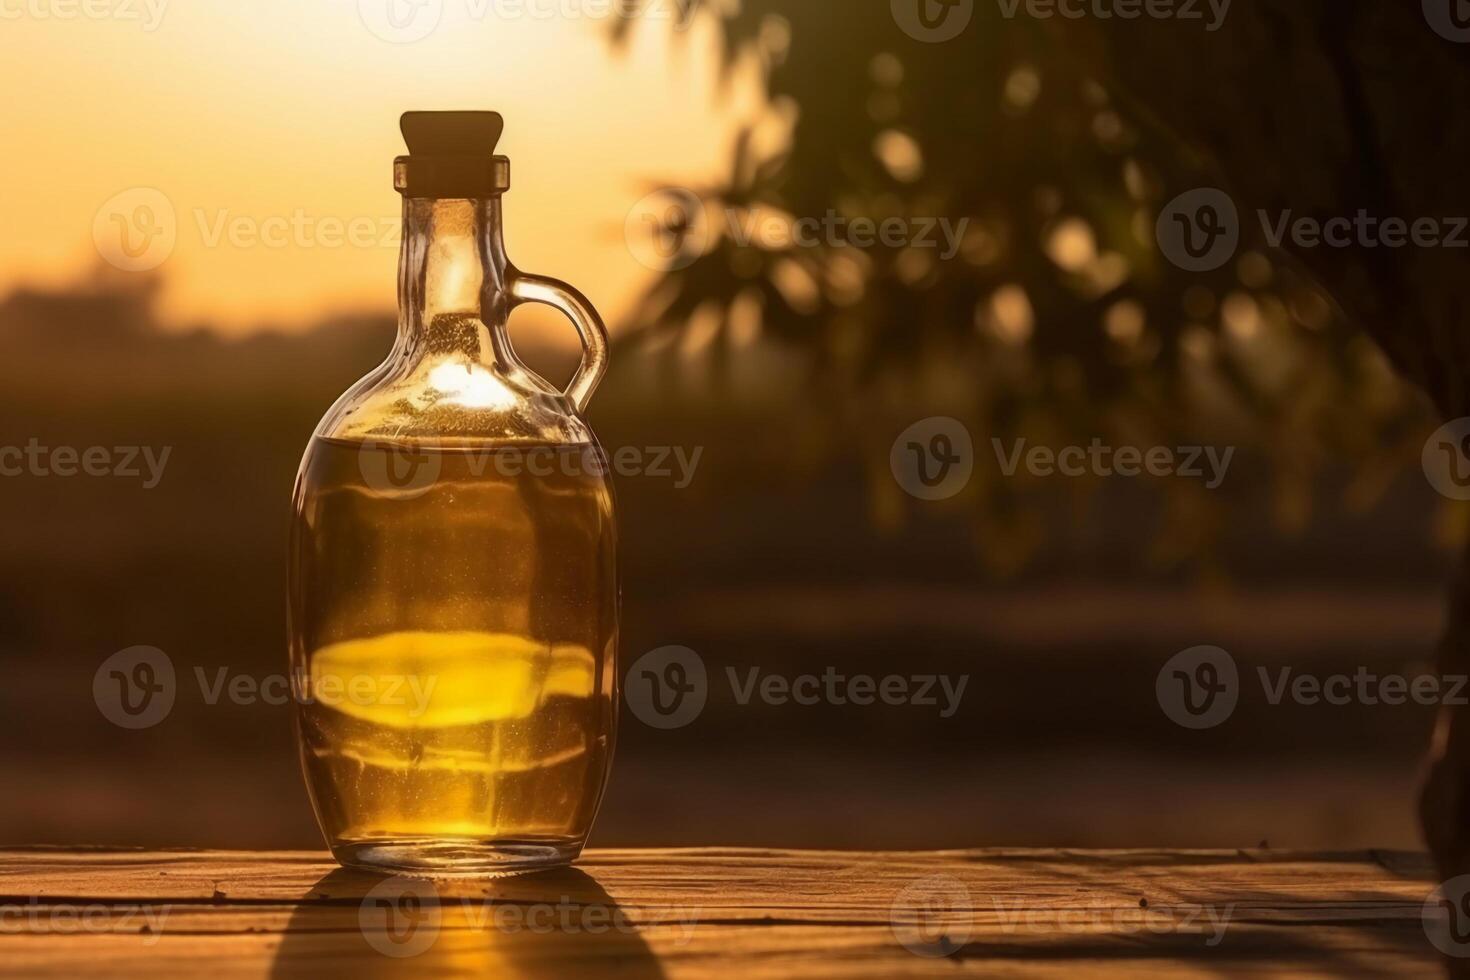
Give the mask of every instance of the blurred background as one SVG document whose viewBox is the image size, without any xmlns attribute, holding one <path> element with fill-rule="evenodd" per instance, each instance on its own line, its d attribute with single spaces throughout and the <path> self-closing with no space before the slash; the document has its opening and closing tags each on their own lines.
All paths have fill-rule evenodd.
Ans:
<svg viewBox="0 0 1470 980">
<path fill-rule="evenodd" d="M 295 469 L 316 422 L 342 391 L 382 360 L 393 340 L 398 201 L 389 180 L 402 110 L 493 107 L 507 118 L 507 240 L 516 265 L 577 284 L 611 321 L 615 355 L 589 416 L 604 446 L 700 450 L 692 481 L 647 474 L 616 478 L 625 592 L 622 661 L 671 643 L 695 649 L 717 679 L 726 672 L 967 675 L 961 707 L 740 704 L 718 679 L 700 719 L 677 732 L 656 732 L 625 712 L 612 782 L 592 843 L 909 847 L 1002 845 L 1417 846 L 1413 793 L 1434 713 L 1430 706 L 1269 704 L 1256 671 L 1427 673 L 1442 626 L 1442 587 L 1466 531 L 1466 510 L 1435 493 L 1419 465 L 1432 413 L 1311 279 L 1249 236 L 1218 270 L 1185 272 L 1162 255 L 1154 230 L 1165 202 L 1216 180 L 1199 159 L 1124 103 L 1042 25 L 1005 20 L 984 4 L 945 56 L 884 3 L 833 16 L 816 4 L 655 2 L 635 16 L 616 5 L 262 1 L 246 5 L 114 4 L 96 18 L 42 5 L 0 25 L 7 159 L 0 208 L 0 447 L 146 447 L 169 456 L 159 478 L 0 476 L 0 647 L 10 668 L 0 704 L 10 729 L 0 839 L 15 842 L 314 848 L 320 843 L 299 772 L 287 706 L 207 701 L 195 680 L 284 672 L 286 536 Z M 1220 486 L 1184 477 L 1006 475 L 998 451 L 1042 445 L 1233 448 Z M 154 728 L 122 732 L 96 710 L 91 678 L 108 655 L 141 643 L 167 652 L 182 682 L 174 711 Z M 1238 709 L 1219 728 L 1190 732 L 1161 711 L 1154 682 L 1170 656 L 1202 643 L 1229 650 L 1246 680 Z M 899 434 L 935 416 L 959 419 L 973 438 L 973 475 L 943 501 L 908 494 L 889 463 Z M 552 379 L 566 380 L 578 356 L 569 325 L 527 310 L 512 322 L 522 356 Z M 838 235 L 793 242 L 797 220 L 902 217 L 908 235 L 864 245 Z"/>
</svg>

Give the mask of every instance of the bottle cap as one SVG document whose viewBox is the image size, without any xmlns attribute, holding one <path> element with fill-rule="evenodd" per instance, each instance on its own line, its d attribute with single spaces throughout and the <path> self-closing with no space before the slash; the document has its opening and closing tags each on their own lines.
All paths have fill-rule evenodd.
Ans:
<svg viewBox="0 0 1470 980">
<path fill-rule="evenodd" d="M 489 111 L 415 111 L 402 114 L 400 127 L 410 154 L 397 157 L 394 163 L 394 187 L 406 197 L 444 198 L 474 198 L 498 195 L 509 188 L 509 159 L 494 153 L 505 124 L 501 114 Z"/>
</svg>

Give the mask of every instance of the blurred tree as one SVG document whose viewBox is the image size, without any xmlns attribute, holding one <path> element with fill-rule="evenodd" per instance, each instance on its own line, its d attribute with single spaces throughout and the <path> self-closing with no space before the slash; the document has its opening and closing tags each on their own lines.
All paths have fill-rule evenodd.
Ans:
<svg viewBox="0 0 1470 980">
<path fill-rule="evenodd" d="M 1005 18 L 1002 3 L 976 3 L 965 30 L 944 43 L 922 43 L 899 26 L 901 3 L 843 4 L 687 0 L 686 16 L 719 22 L 727 75 L 753 59 L 763 70 L 773 117 L 786 129 L 773 140 L 753 128 L 739 140 L 727 181 L 695 190 L 705 214 L 674 206 L 674 234 L 696 232 L 688 266 L 671 270 L 647 295 L 632 319 L 652 341 L 707 328 L 710 313 L 727 339 L 757 316 L 762 336 L 801 351 L 812 367 L 815 405 L 828 406 L 834 453 L 860 433 L 870 468 L 885 474 L 891 440 L 908 422 L 945 413 L 966 420 L 986 456 L 993 438 L 1062 444 L 1179 445 L 1209 440 L 1261 450 L 1272 458 L 1278 523 L 1296 531 L 1309 519 L 1316 468 L 1327 459 L 1353 461 L 1348 503 L 1366 507 L 1422 445 L 1424 409 L 1398 387 L 1379 350 L 1341 322 L 1333 303 L 1290 261 L 1247 237 L 1235 260 L 1210 273 L 1185 272 L 1161 256 L 1154 234 L 1160 204 L 1202 183 L 1220 183 L 1201 156 L 1146 112 L 1110 70 L 1112 54 L 1165 90 L 1190 63 L 1177 44 L 1159 74 L 1148 74 L 1153 40 L 1119 29 L 1120 45 L 1060 19 Z M 1040 481 L 1001 477 L 997 467 L 979 466 L 965 495 L 985 560 L 1002 572 L 1030 556 L 1044 526 Z M 1209 562 L 1213 540 L 1225 530 L 1221 502 L 1196 483 L 1171 479 L 1153 554 L 1161 563 Z M 810 248 L 789 239 L 795 219 L 905 218 L 915 233 L 937 220 L 967 223 L 956 254 L 919 242 L 856 247 L 839 233 Z M 876 515 L 891 527 L 903 519 L 904 496 L 889 478 L 872 480 Z M 1194 33 L 1221 47 L 1230 43 L 1199 25 L 1172 22 L 1153 33 Z M 1284 145 L 1262 132 L 1256 144 L 1259 160 L 1278 156 Z M 1263 78 L 1256 97 L 1273 97 Z"/>
<path fill-rule="evenodd" d="M 742 140 L 727 183 L 700 190 L 713 214 L 770 208 L 791 216 L 971 216 L 974 220 L 954 261 L 911 247 L 774 247 L 718 234 L 693 262 L 656 285 L 640 313 L 650 335 L 684 330 L 696 311 L 713 303 L 731 326 L 743 303 L 758 302 L 763 333 L 805 350 L 840 419 L 892 438 L 881 419 L 899 406 L 954 410 L 980 431 L 1165 444 L 1221 415 L 1273 456 L 1285 521 L 1303 520 L 1315 461 L 1331 457 L 1355 462 L 1364 500 L 1421 447 L 1420 410 L 1385 376 L 1379 350 L 1450 419 L 1470 414 L 1470 286 L 1461 249 L 1377 246 L 1358 237 L 1346 247 L 1306 247 L 1290 240 L 1267 253 L 1256 216 L 1448 218 L 1470 214 L 1460 170 L 1470 139 L 1459 96 L 1470 94 L 1470 28 L 1461 29 L 1458 0 L 1256 0 L 1234 4 L 1211 30 L 1205 20 L 1097 18 L 1090 3 L 1081 18 L 1029 18 L 1027 5 L 973 0 L 897 0 L 859 4 L 686 0 L 686 15 L 719 22 L 727 69 L 750 57 L 763 65 L 772 107 L 789 123 L 789 137 L 770 160 Z M 1244 240 L 1238 259 L 1211 273 L 1184 272 L 1162 258 L 1153 229 L 1163 203 L 1202 183 L 1224 188 L 1238 208 Z M 1470 714 L 1446 707 L 1424 805 L 1425 829 L 1445 875 L 1470 873 Z M 986 549 L 1015 536 L 1023 481 L 978 482 Z M 1470 577 L 1455 590 L 1442 664 L 1445 673 L 1470 673 Z M 1167 538 L 1190 552 L 1207 544 L 1196 531 L 1203 508 L 1192 500 Z M 924 27 L 960 15 L 969 22 L 944 43 L 923 43 Z"/>
<path fill-rule="evenodd" d="M 1234 182 L 1237 195 L 1252 206 L 1321 218 L 1365 212 L 1383 218 L 1432 219 L 1449 228 L 1470 216 L 1470 194 L 1459 172 L 1470 148 L 1470 121 L 1457 109 L 1470 94 L 1470 31 L 1458 0 L 1386 3 L 1369 0 L 1263 0 L 1235 12 L 1217 39 L 1166 40 L 1159 24 L 1141 24 L 1127 37 L 1119 24 L 1096 34 L 1094 54 L 1166 123 L 1209 152 Z M 1402 374 L 1426 392 L 1443 418 L 1470 416 L 1470 282 L 1464 274 L 1466 249 L 1460 246 L 1387 248 L 1360 240 L 1343 249 L 1287 247 L 1341 302 L 1354 323 L 1374 337 Z M 1470 706 L 1446 705 L 1442 709 L 1421 809 L 1427 838 L 1445 878 L 1470 873 Z M 1470 675 L 1470 578 L 1462 571 L 1453 593 L 1439 665 L 1445 676 Z M 1450 964 L 1456 975 L 1470 975 L 1470 965 L 1461 959 Z"/>
</svg>

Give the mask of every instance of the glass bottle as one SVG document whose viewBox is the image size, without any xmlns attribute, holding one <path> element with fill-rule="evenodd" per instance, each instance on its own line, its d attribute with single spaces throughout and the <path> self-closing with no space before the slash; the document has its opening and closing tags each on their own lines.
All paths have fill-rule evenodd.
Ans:
<svg viewBox="0 0 1470 980">
<path fill-rule="evenodd" d="M 509 161 L 493 154 L 504 124 L 495 112 L 406 113 L 401 125 L 410 153 L 395 160 L 395 187 L 403 195 L 398 337 L 386 361 L 344 394 L 319 423 L 303 459 L 294 493 L 289 595 L 290 650 L 298 739 L 312 804 L 335 858 L 345 865 L 377 870 L 442 874 L 517 871 L 568 863 L 580 853 L 599 805 L 614 745 L 618 595 L 613 507 L 604 456 L 581 414 L 606 368 L 606 332 L 597 314 L 580 294 L 561 282 L 520 272 L 506 259 L 500 195 L 509 187 Z M 539 377 L 518 359 L 507 338 L 507 315 L 523 303 L 546 303 L 563 311 L 579 329 L 585 357 L 565 393 Z"/>
</svg>

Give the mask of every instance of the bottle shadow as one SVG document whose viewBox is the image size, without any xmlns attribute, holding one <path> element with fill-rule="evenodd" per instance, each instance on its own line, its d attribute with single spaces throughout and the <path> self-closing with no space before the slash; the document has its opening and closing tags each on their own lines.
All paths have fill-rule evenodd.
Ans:
<svg viewBox="0 0 1470 980">
<path fill-rule="evenodd" d="M 350 977 L 356 980 L 444 975 L 543 978 L 614 975 L 641 980 L 664 978 L 663 968 L 628 915 L 593 877 L 577 869 L 566 868 L 497 879 L 412 879 L 339 868 L 320 879 L 297 903 L 272 964 L 272 978 Z"/>
</svg>

